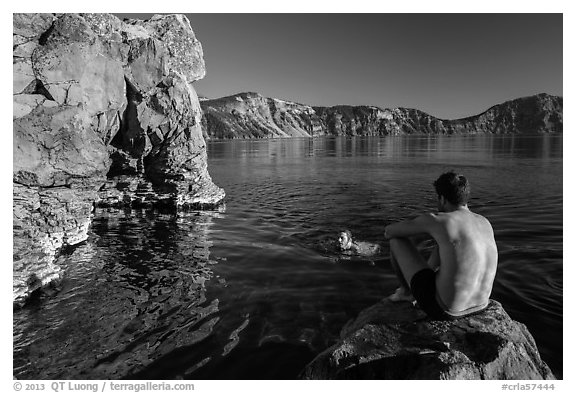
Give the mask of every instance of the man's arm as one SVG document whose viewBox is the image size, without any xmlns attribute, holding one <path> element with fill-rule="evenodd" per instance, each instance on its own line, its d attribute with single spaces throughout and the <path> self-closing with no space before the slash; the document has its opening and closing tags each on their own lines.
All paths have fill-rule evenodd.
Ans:
<svg viewBox="0 0 576 393">
<path fill-rule="evenodd" d="M 438 245 L 436 245 L 433 250 L 428 260 L 428 265 L 431 269 L 435 271 L 439 268 L 440 268 L 440 262 L 439 249 Z"/>
<path fill-rule="evenodd" d="M 432 233 L 431 229 L 435 222 L 435 220 L 432 214 L 424 214 L 412 219 L 406 220 L 386 226 L 385 231 L 385 238 L 389 239 L 401 237 L 409 237 L 421 234 L 427 234 L 431 235 Z"/>
</svg>

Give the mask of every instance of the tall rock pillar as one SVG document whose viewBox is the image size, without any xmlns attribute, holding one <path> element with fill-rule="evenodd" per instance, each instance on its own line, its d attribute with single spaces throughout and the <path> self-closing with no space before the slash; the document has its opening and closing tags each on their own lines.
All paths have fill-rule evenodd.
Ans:
<svg viewBox="0 0 576 393">
<path fill-rule="evenodd" d="M 186 17 L 181 15 L 154 16 L 150 21 L 122 21 L 110 14 L 13 14 L 13 159 L 14 301 L 19 302 L 34 290 L 62 275 L 54 259 L 63 246 L 76 244 L 86 239 L 94 205 L 134 205 L 141 201 L 150 207 L 159 204 L 174 209 L 213 207 L 220 203 L 226 194 L 213 183 L 207 169 L 206 147 L 200 126 L 202 113 L 192 82 L 205 76 L 202 49 Z"/>
</svg>

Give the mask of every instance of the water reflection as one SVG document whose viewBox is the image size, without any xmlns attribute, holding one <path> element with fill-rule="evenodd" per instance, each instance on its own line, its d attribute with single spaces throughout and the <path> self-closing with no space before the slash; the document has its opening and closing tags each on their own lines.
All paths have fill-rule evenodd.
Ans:
<svg viewBox="0 0 576 393">
<path fill-rule="evenodd" d="M 442 135 L 367 137 L 350 137 L 292 138 L 261 140 L 212 141 L 208 143 L 208 153 L 212 161 L 225 157 L 238 157 L 243 160 L 248 158 L 268 156 L 271 160 L 290 159 L 301 157 L 321 157 L 330 156 L 339 157 L 376 156 L 400 159 L 423 157 L 428 159 L 481 160 L 492 158 L 505 158 L 560 159 L 563 140 L 561 135 L 544 134 L 536 136 L 508 135 L 488 135 L 446 136 Z"/>
<path fill-rule="evenodd" d="M 210 232 L 216 212 L 203 212 L 177 217 L 150 212 L 110 210 L 97 212 L 92 228 L 95 236 L 58 260 L 67 273 L 57 294 L 38 298 L 35 302 L 14 314 L 14 373 L 17 378 L 50 379 L 114 379 L 129 376 L 142 370 L 158 359 L 179 348 L 190 347 L 207 338 L 218 321 L 218 300 L 206 298 L 206 282 L 214 278 L 211 266 L 217 262 L 210 259 Z"/>
</svg>

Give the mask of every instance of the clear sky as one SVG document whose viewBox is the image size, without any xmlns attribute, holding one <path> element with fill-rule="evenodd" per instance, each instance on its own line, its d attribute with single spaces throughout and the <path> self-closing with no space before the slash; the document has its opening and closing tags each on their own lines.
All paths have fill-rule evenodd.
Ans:
<svg viewBox="0 0 576 393">
<path fill-rule="evenodd" d="M 200 95 L 213 98 L 249 91 L 264 95 L 317 106 L 347 105 L 375 105 L 383 108 L 404 107 L 416 108 L 441 118 L 458 118 L 480 113 L 489 107 L 507 100 L 543 92 L 562 96 L 562 43 L 563 14 L 380 14 L 186 14 L 203 48 L 207 71 L 206 78 L 193 84 Z M 128 16 L 147 19 L 153 14 L 116 14 L 121 17 Z"/>
</svg>

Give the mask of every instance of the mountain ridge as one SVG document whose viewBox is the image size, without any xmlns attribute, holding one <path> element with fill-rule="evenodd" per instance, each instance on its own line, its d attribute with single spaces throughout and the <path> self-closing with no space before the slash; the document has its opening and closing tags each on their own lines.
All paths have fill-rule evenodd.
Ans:
<svg viewBox="0 0 576 393">
<path fill-rule="evenodd" d="M 244 92 L 228 96 L 200 101 L 204 114 L 202 120 L 204 137 L 208 139 L 238 139 L 288 137 L 300 136 L 307 137 L 328 135 L 373 136 L 415 134 L 458 134 L 491 133 L 505 134 L 514 133 L 562 133 L 563 120 L 562 116 L 563 98 L 544 93 L 513 99 L 492 106 L 479 114 L 457 119 L 441 119 L 418 109 L 401 107 L 384 109 L 373 105 L 340 105 L 328 107 L 308 105 L 280 99 L 265 97 L 255 92 Z"/>
</svg>

